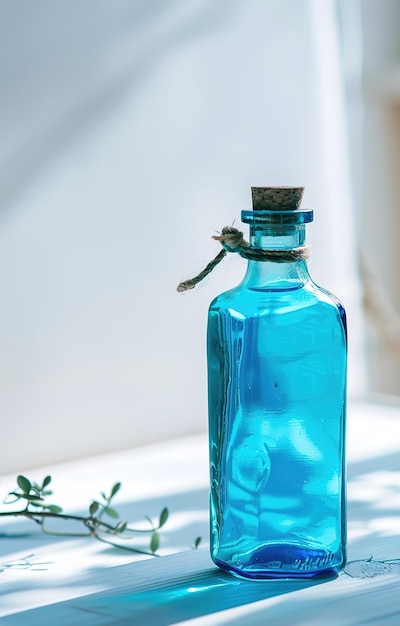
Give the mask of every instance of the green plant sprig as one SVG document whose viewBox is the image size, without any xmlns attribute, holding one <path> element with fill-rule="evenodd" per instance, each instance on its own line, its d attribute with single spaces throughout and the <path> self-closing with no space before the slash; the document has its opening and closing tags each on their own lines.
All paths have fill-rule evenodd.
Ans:
<svg viewBox="0 0 400 626">
<path fill-rule="evenodd" d="M 113 484 L 109 495 L 101 491 L 101 499 L 91 501 L 87 515 L 75 515 L 65 513 L 60 505 L 47 503 L 48 496 L 52 495 L 52 491 L 48 488 L 52 480 L 51 476 L 46 476 L 40 485 L 21 475 L 17 475 L 17 488 L 9 493 L 3 503 L 8 504 L 19 502 L 25 504 L 22 509 L 10 511 L 0 512 L 0 517 L 24 517 L 30 519 L 40 525 L 42 532 L 52 535 L 73 536 L 91 536 L 107 544 L 134 552 L 151 556 L 158 556 L 157 551 L 160 545 L 160 530 L 168 520 L 169 512 L 167 507 L 163 507 L 156 524 L 150 517 L 144 516 L 151 526 L 147 529 L 138 529 L 129 527 L 127 522 L 119 519 L 119 512 L 111 505 L 114 498 L 121 488 L 121 482 Z M 81 522 L 86 530 L 81 533 L 55 532 L 46 527 L 46 521 L 55 518 L 65 520 Z M 131 534 L 144 533 L 150 534 L 149 549 L 143 550 L 130 546 L 122 545 L 107 537 L 115 537 L 119 539 L 132 539 Z M 114 524 L 104 521 L 104 515 L 118 521 Z"/>
</svg>

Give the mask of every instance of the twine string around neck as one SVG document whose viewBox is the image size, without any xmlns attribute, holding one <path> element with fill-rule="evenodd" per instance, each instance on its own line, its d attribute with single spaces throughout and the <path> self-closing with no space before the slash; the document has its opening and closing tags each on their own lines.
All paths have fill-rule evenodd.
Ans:
<svg viewBox="0 0 400 626">
<path fill-rule="evenodd" d="M 222 234 L 211 237 L 220 242 L 223 248 L 215 258 L 196 276 L 180 283 L 177 288 L 178 293 L 184 293 L 193 288 L 211 273 L 217 265 L 221 262 L 228 252 L 237 253 L 242 257 L 248 260 L 278 262 L 278 263 L 293 262 L 309 258 L 309 247 L 305 245 L 290 249 L 265 249 L 250 247 L 249 243 L 244 239 L 244 234 L 240 231 L 232 226 L 227 226 L 222 229 Z"/>
</svg>

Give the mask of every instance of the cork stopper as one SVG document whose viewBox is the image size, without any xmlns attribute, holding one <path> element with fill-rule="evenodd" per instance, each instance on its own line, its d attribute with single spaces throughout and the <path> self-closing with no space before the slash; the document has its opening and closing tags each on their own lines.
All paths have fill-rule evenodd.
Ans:
<svg viewBox="0 0 400 626">
<path fill-rule="evenodd" d="M 291 211 L 299 209 L 301 204 L 304 191 L 304 187 L 281 187 L 275 186 L 273 187 L 251 187 L 253 208 L 254 211 L 269 211 L 273 210 L 278 211 Z"/>
</svg>

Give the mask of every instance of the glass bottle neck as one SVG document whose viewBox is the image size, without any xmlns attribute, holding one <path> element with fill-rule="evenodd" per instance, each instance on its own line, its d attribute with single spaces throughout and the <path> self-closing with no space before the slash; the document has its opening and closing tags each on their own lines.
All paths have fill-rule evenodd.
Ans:
<svg viewBox="0 0 400 626">
<path fill-rule="evenodd" d="M 248 288 L 285 291 L 284 290 L 298 289 L 311 280 L 308 271 L 305 260 L 301 259 L 292 262 L 260 261 L 249 260 L 246 274 L 243 280 Z M 289 250 L 305 245 L 305 224 L 287 225 L 258 225 L 250 225 L 250 247 L 265 250 Z"/>
</svg>

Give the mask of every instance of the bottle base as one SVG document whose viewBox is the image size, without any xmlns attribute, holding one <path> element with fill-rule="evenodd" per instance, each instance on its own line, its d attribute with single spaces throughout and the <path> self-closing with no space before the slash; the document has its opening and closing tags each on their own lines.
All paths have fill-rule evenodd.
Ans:
<svg viewBox="0 0 400 626">
<path fill-rule="evenodd" d="M 344 565 L 344 560 L 338 561 L 335 554 L 327 550 L 319 548 L 307 548 L 293 544 L 279 543 L 261 546 L 254 550 L 246 552 L 233 554 L 231 558 L 224 560 L 212 558 L 217 566 L 241 578 L 257 580 L 282 578 L 307 579 L 319 577 L 335 577 Z"/>
</svg>

